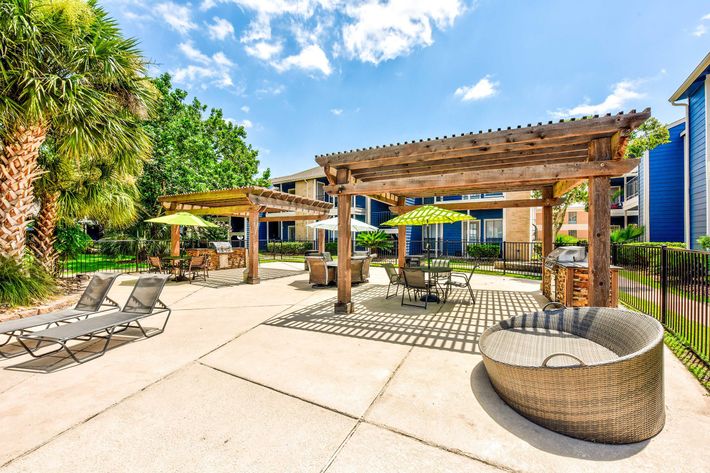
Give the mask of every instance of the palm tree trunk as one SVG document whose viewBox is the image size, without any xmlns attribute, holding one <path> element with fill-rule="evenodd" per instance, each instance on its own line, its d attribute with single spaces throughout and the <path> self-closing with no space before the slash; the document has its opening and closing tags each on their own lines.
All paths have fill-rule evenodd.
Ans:
<svg viewBox="0 0 710 473">
<path fill-rule="evenodd" d="M 56 263 L 58 256 L 54 246 L 58 214 L 59 198 L 60 194 L 57 192 L 51 192 L 42 195 L 40 209 L 35 220 L 35 232 L 31 241 L 30 246 L 40 264 L 52 275 L 56 269 Z"/>
<path fill-rule="evenodd" d="M 18 261 L 23 257 L 25 249 L 25 233 L 34 198 L 33 193 L 33 183 L 40 173 L 38 162 L 39 149 L 46 137 L 46 129 L 41 124 L 27 127 L 20 126 L 6 135 L 0 147 L 0 255 L 8 256 Z"/>
</svg>

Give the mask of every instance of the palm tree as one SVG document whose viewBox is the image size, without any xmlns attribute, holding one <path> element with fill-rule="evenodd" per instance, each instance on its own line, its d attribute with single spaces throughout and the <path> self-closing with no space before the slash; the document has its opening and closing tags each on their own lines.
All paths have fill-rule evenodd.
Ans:
<svg viewBox="0 0 710 473">
<path fill-rule="evenodd" d="M 25 251 L 25 232 L 34 202 L 34 183 L 43 171 L 38 162 L 39 150 L 49 134 L 56 144 L 56 152 L 65 158 L 80 161 L 86 156 L 105 156 L 111 154 L 123 154 L 136 158 L 147 157 L 150 151 L 150 140 L 140 124 L 155 102 L 155 89 L 145 74 L 146 63 L 137 49 L 135 40 L 123 38 L 115 22 L 93 3 L 80 0 L 0 0 L 0 141 L 0 235 L 0 253 L 19 261 Z M 58 194 L 44 194 L 43 199 L 44 212 L 50 220 L 57 211 Z M 39 238 L 53 238 L 45 228 Z"/>
<path fill-rule="evenodd" d="M 64 158 L 53 150 L 53 140 L 49 139 L 42 148 L 39 161 L 45 172 L 36 182 L 35 187 L 40 207 L 35 219 L 33 237 L 30 242 L 30 246 L 38 261 L 49 273 L 55 269 L 58 255 L 54 245 L 56 228 L 59 220 L 74 221 L 81 218 L 90 218 L 110 227 L 121 227 L 132 223 L 136 219 L 138 194 L 135 177 L 141 170 L 141 161 L 119 153 L 101 157 L 86 157 L 78 161 Z"/>
</svg>

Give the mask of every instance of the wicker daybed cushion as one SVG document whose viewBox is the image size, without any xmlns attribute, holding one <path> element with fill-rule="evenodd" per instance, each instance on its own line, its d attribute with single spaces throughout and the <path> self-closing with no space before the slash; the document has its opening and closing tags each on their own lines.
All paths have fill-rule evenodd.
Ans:
<svg viewBox="0 0 710 473">
<path fill-rule="evenodd" d="M 517 411 L 537 423 L 560 433 L 588 440 L 610 443 L 629 443 L 644 440 L 658 433 L 664 425 L 662 348 L 663 328 L 656 320 L 639 313 L 607 308 L 579 308 L 536 313 L 513 317 L 487 329 L 481 337 L 479 345 L 492 385 L 504 401 Z"/>
</svg>

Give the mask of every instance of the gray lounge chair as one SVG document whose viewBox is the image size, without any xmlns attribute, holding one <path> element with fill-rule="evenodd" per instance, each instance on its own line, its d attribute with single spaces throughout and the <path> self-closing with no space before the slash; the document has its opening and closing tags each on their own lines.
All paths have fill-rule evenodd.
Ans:
<svg viewBox="0 0 710 473">
<path fill-rule="evenodd" d="M 0 344 L 0 348 L 11 342 L 17 335 L 29 333 L 29 329 L 40 327 L 48 328 L 77 318 L 77 320 L 119 308 L 118 304 L 107 296 L 119 273 L 97 273 L 93 276 L 76 305 L 72 308 L 62 310 L 4 322 L 0 323 L 0 333 L 8 338 Z M 0 357 L 9 358 L 24 353 L 20 351 L 11 354 L 0 350 Z"/>
<path fill-rule="evenodd" d="M 167 280 L 171 276 L 162 274 L 148 274 L 140 276 L 132 292 L 122 310 L 39 331 L 18 335 L 17 339 L 29 354 L 36 358 L 63 350 L 67 352 L 72 359 L 78 363 L 82 363 L 103 355 L 106 351 L 114 334 L 124 331 L 134 324 L 143 334 L 147 338 L 163 333 L 169 319 L 171 311 L 159 298 Z M 94 338 L 101 338 L 105 340 L 103 348 L 98 352 L 91 356 L 79 359 L 66 343 L 72 340 L 90 340 Z M 167 313 L 162 327 L 150 333 L 146 331 L 139 321 L 144 318 L 161 313 Z M 61 345 L 57 349 L 37 355 L 36 351 L 44 343 Z M 28 345 L 34 343 L 34 348 Z"/>
</svg>

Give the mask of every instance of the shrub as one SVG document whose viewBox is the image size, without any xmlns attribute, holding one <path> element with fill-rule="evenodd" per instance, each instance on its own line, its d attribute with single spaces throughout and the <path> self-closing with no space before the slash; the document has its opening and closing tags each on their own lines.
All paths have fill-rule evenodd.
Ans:
<svg viewBox="0 0 710 473">
<path fill-rule="evenodd" d="M 53 277 L 31 258 L 20 263 L 11 258 L 0 256 L 0 306 L 10 306 L 27 305 L 41 301 L 54 293 L 56 289 Z"/>
<path fill-rule="evenodd" d="M 644 227 L 632 224 L 622 229 L 618 229 L 611 233 L 610 238 L 613 243 L 624 243 L 629 242 L 634 240 L 638 240 L 644 233 Z"/>
<path fill-rule="evenodd" d="M 623 244 L 626 246 L 640 246 L 657 247 L 666 246 L 672 248 L 686 248 L 685 242 L 628 242 Z"/>
<path fill-rule="evenodd" d="M 702 235 L 704 236 L 700 236 L 697 240 L 697 243 L 706 251 L 710 251 L 710 235 Z"/>
<path fill-rule="evenodd" d="M 75 223 L 73 224 L 58 224 L 56 232 L 56 238 L 54 246 L 62 259 L 71 259 L 75 258 L 80 254 L 84 253 L 93 241 L 89 235 L 85 233 L 81 225 Z"/>
<path fill-rule="evenodd" d="M 558 246 L 572 245 L 576 245 L 579 243 L 579 239 L 570 235 L 558 234 L 555 239 L 555 245 Z"/>
<path fill-rule="evenodd" d="M 473 258 L 480 259 L 489 259 L 496 258 L 500 257 L 500 244 L 491 244 L 475 243 L 473 244 L 467 244 L 467 250 L 468 256 Z"/>
<path fill-rule="evenodd" d="M 268 253 L 284 255 L 303 255 L 307 250 L 311 250 L 313 245 L 312 242 L 267 242 L 267 251 Z"/>
<path fill-rule="evenodd" d="M 357 245 L 367 248 L 373 253 L 377 252 L 377 250 L 392 249 L 393 243 L 389 235 L 383 231 L 379 230 L 378 231 L 358 233 L 356 239 Z"/>
<path fill-rule="evenodd" d="M 338 249 L 338 244 L 337 240 L 335 241 L 327 242 L 325 246 L 327 252 L 334 256 L 337 255 Z"/>
</svg>

